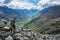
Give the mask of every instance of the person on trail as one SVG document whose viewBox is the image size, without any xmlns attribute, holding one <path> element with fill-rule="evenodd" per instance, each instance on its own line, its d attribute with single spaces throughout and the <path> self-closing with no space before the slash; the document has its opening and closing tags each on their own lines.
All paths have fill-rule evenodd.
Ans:
<svg viewBox="0 0 60 40">
<path fill-rule="evenodd" d="M 15 21 L 16 18 L 12 18 L 14 19 L 11 19 L 11 27 L 15 30 L 16 30 Z"/>
<path fill-rule="evenodd" d="M 14 19 L 11 19 L 9 23 L 11 32 L 13 35 L 16 31 L 15 20 L 17 18 L 12 18 Z"/>
</svg>

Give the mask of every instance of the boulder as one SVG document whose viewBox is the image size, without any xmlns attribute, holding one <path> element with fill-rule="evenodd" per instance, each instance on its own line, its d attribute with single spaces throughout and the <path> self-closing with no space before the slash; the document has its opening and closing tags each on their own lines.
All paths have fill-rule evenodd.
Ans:
<svg viewBox="0 0 60 40">
<path fill-rule="evenodd" d="M 24 39 L 20 36 L 23 35 L 19 33 L 15 33 L 13 36 L 14 40 L 22 40 Z"/>
<path fill-rule="evenodd" d="M 5 40 L 13 40 L 12 36 L 7 36 L 9 37 L 5 38 Z"/>
<path fill-rule="evenodd" d="M 2 40 L 2 38 L 0 38 L 0 40 Z"/>
</svg>

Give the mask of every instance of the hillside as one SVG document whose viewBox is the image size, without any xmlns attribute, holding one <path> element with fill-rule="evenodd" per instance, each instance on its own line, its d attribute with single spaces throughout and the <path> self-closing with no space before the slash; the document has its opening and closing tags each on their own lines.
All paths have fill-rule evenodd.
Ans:
<svg viewBox="0 0 60 40">
<path fill-rule="evenodd" d="M 32 10 L 22 9 L 12 9 L 5 6 L 0 6 L 0 19 L 5 19 L 9 21 L 11 17 L 12 18 L 16 17 L 17 19 L 16 18 L 17 24 L 16 22 L 17 26 L 21 27 L 25 24 L 29 22 L 30 20 L 34 19 L 37 14 L 38 16 L 38 13 L 35 13 L 39 10 L 30 9 Z M 33 16 L 34 16 L 34 17 L 33 18 Z"/>
<path fill-rule="evenodd" d="M 49 7 L 41 11 L 43 12 L 43 14 L 41 13 L 43 15 L 41 15 L 39 17 L 26 24 L 24 27 L 24 28 L 29 28 L 32 29 L 34 32 L 40 32 L 40 33 L 43 33 L 43 34 L 48 33 L 48 34 L 59 34 L 60 32 L 57 32 L 60 31 L 59 29 L 58 29 L 59 27 L 58 26 L 60 25 L 59 21 L 60 21 L 60 6 L 53 6 L 53 7 Z M 56 26 L 56 24 L 59 24 Z M 55 24 L 54 26 L 53 24 Z M 57 31 L 57 30 L 59 30 Z M 52 25 L 53 25 L 53 26 Z M 56 27 L 57 27 L 57 28 Z"/>
</svg>

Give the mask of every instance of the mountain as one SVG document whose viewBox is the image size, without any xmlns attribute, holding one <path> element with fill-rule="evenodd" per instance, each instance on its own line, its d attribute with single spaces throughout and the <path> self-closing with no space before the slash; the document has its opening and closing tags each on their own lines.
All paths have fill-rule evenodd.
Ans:
<svg viewBox="0 0 60 40">
<path fill-rule="evenodd" d="M 59 27 L 60 23 L 59 24 L 60 20 L 60 6 L 53 6 L 49 7 L 41 11 L 41 14 L 43 14 L 38 17 L 34 19 L 25 25 L 24 28 L 29 28 L 33 30 L 35 32 L 40 32 L 42 34 L 46 34 L 44 33 L 49 34 L 59 34 L 60 32 L 59 33 L 60 29 Z"/>
<path fill-rule="evenodd" d="M 13 9 L 9 8 L 6 6 L 0 6 L 0 19 L 4 19 L 9 20 L 11 18 L 12 18 L 16 17 L 17 19 L 16 18 L 17 24 L 18 25 L 21 27 L 25 24 L 28 23 L 28 22 L 36 17 L 37 14 L 38 16 L 38 13 L 35 13 L 40 10 L 30 9 L 32 10 L 22 9 Z M 34 17 L 33 18 L 33 16 L 34 16 Z"/>
</svg>

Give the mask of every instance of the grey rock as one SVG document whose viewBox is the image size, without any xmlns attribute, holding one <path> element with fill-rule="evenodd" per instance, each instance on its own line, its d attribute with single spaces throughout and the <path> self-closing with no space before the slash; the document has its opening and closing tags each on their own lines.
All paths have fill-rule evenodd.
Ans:
<svg viewBox="0 0 60 40">
<path fill-rule="evenodd" d="M 9 35 L 6 39 L 5 37 L 5 40 L 12 40 L 14 39 L 10 36 Z"/>
<path fill-rule="evenodd" d="M 21 34 L 17 33 L 13 35 L 13 38 L 16 40 L 23 40 L 23 37 L 22 39 Z"/>
<path fill-rule="evenodd" d="M 9 35 L 4 34 L 0 34 L 0 38 L 2 38 L 3 40 Z"/>
<path fill-rule="evenodd" d="M 29 38 L 25 37 L 24 40 L 31 40 Z"/>
<path fill-rule="evenodd" d="M 21 37 L 17 37 L 14 39 L 19 40 L 23 40 L 23 38 Z"/>
<path fill-rule="evenodd" d="M 0 40 L 2 40 L 2 38 L 0 38 Z"/>
</svg>

